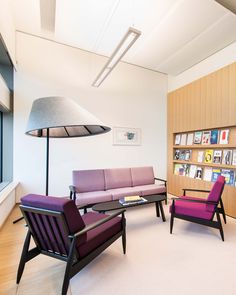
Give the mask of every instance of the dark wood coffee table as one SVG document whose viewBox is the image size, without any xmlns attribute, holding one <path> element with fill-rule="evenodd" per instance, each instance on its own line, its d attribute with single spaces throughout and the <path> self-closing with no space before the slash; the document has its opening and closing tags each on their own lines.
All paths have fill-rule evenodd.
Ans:
<svg viewBox="0 0 236 295">
<path fill-rule="evenodd" d="M 119 200 L 111 201 L 100 203 L 97 204 L 92 207 L 92 210 L 97 211 L 101 213 L 105 213 L 107 211 L 122 209 L 132 207 L 140 206 L 152 203 L 155 203 L 156 211 L 156 216 L 159 217 L 160 217 L 160 213 L 161 211 L 161 216 L 164 223 L 166 220 L 162 204 L 162 201 L 166 201 L 166 195 L 149 195 L 147 196 L 143 196 L 147 201 L 148 202 L 129 204 L 131 205 L 123 205 L 119 203 Z"/>
</svg>

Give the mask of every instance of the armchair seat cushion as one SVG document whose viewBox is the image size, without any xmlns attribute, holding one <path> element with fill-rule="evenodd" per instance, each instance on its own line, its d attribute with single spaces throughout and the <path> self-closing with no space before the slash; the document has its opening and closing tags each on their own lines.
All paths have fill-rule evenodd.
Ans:
<svg viewBox="0 0 236 295">
<path fill-rule="evenodd" d="M 156 184 L 151 184 L 147 185 L 137 186 L 135 187 L 136 189 L 141 191 L 141 195 L 144 196 L 148 195 L 157 194 L 165 193 L 166 191 L 166 187 L 164 185 Z"/>
<path fill-rule="evenodd" d="M 90 192 L 78 193 L 76 195 L 76 205 L 86 205 L 93 204 L 101 202 L 111 201 L 112 199 L 112 194 L 106 191 L 92 191 L 94 192 Z"/>
<path fill-rule="evenodd" d="M 176 200 L 175 203 L 175 214 L 177 214 L 195 217 L 209 220 L 212 218 L 214 207 L 215 206 L 211 205 L 206 206 L 206 204 L 202 203 L 198 203 L 190 202 L 182 200 Z M 170 212 L 172 212 L 172 204 L 170 207 Z"/>
<path fill-rule="evenodd" d="M 84 244 L 79 244 L 79 239 L 78 242 L 77 249 L 80 255 L 80 257 L 84 257 L 85 256 L 108 240 L 116 234 L 122 230 L 122 221 L 121 217 L 116 217 L 101 225 L 94 229 L 87 232 L 87 237 L 86 242 L 82 243 Z M 86 226 L 87 226 L 100 220 L 103 219 L 109 215 L 107 215 L 90 212 L 83 215 L 82 218 Z"/>
<path fill-rule="evenodd" d="M 112 196 L 112 200 L 117 200 L 122 198 L 126 196 L 131 196 L 136 195 L 141 196 L 141 191 L 135 187 L 127 187 L 123 188 L 120 188 L 108 190 L 108 191 Z"/>
</svg>

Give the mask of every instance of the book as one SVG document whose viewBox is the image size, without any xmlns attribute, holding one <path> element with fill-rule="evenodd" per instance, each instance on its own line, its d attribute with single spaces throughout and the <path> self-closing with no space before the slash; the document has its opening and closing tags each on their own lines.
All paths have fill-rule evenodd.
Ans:
<svg viewBox="0 0 236 295">
<path fill-rule="evenodd" d="M 175 164 L 174 169 L 174 173 L 175 175 L 184 176 L 188 176 L 189 174 L 190 165 L 188 164 Z"/>
<path fill-rule="evenodd" d="M 195 165 L 190 165 L 189 177 L 192 178 L 194 178 L 196 174 L 197 166 Z"/>
<path fill-rule="evenodd" d="M 203 162 L 204 156 L 204 151 L 200 150 L 202 151 L 198 151 L 197 163 L 198 162 L 200 163 Z"/>
<path fill-rule="evenodd" d="M 211 180 L 212 182 L 216 182 L 216 181 L 219 175 L 220 177 L 221 173 L 221 169 L 217 168 L 216 169 L 212 169 L 212 179 Z"/>
<path fill-rule="evenodd" d="M 229 136 L 229 129 L 225 129 L 220 131 L 220 135 L 219 144 L 228 144 Z"/>
<path fill-rule="evenodd" d="M 187 161 L 189 161 L 191 157 L 191 150 L 185 150 L 184 156 L 184 160 Z"/>
<path fill-rule="evenodd" d="M 179 156 L 179 160 L 185 160 L 185 150 L 180 150 Z"/>
<path fill-rule="evenodd" d="M 202 168 L 201 167 L 197 167 L 195 177 L 197 179 L 202 179 Z"/>
<path fill-rule="evenodd" d="M 236 150 L 233 150 L 232 157 L 232 165 L 236 165 Z"/>
<path fill-rule="evenodd" d="M 194 134 L 192 133 L 188 133 L 187 136 L 187 141 L 186 145 L 193 145 L 193 140 Z"/>
<path fill-rule="evenodd" d="M 224 149 L 223 152 L 222 160 L 222 164 L 227 165 L 231 165 L 232 161 L 232 150 Z"/>
<path fill-rule="evenodd" d="M 148 201 L 144 198 L 142 197 L 141 196 L 141 200 L 135 201 L 125 201 L 125 199 L 123 198 L 119 200 L 119 203 L 124 206 L 132 205 L 137 204 L 143 203 Z"/>
<path fill-rule="evenodd" d="M 179 160 L 180 156 L 180 150 L 175 150 L 174 159 L 175 160 Z"/>
<path fill-rule="evenodd" d="M 181 137 L 180 145 L 186 145 L 187 138 L 187 134 L 185 133 L 186 134 L 182 134 Z"/>
<path fill-rule="evenodd" d="M 175 145 L 180 145 L 181 139 L 181 134 L 176 134 L 175 137 Z"/>
<path fill-rule="evenodd" d="M 124 201 L 127 202 L 139 201 L 142 200 L 140 196 L 126 196 L 125 198 L 124 196 Z"/>
<path fill-rule="evenodd" d="M 181 164 L 175 164 L 174 169 L 174 175 L 179 175 L 179 169 L 180 171 Z"/>
<path fill-rule="evenodd" d="M 207 166 L 204 170 L 204 174 L 203 179 L 205 181 L 211 181 L 212 177 L 212 168 L 208 167 Z"/>
<path fill-rule="evenodd" d="M 220 164 L 222 159 L 222 150 L 214 150 L 213 157 L 213 163 L 218 164 Z"/>
<path fill-rule="evenodd" d="M 202 136 L 202 131 L 198 131 L 194 133 L 194 144 L 201 144 Z"/>
<path fill-rule="evenodd" d="M 210 150 L 206 150 L 205 152 L 204 161 L 206 163 L 212 163 L 213 157 L 213 151 L 211 148 Z"/>
<path fill-rule="evenodd" d="M 235 174 L 236 173 L 232 170 L 226 169 L 222 169 L 221 171 L 221 175 L 225 177 L 225 182 L 227 185 L 234 186 Z"/>
<path fill-rule="evenodd" d="M 217 144 L 218 142 L 218 137 L 219 131 L 217 130 L 211 130 L 210 144 Z"/>
<path fill-rule="evenodd" d="M 190 164 L 185 164 L 185 168 L 184 166 L 185 172 L 185 176 L 188 177 L 189 177 L 190 169 Z"/>
<path fill-rule="evenodd" d="M 211 131 L 203 131 L 202 140 L 202 144 L 205 145 L 209 145 L 210 143 L 211 135 Z"/>
</svg>

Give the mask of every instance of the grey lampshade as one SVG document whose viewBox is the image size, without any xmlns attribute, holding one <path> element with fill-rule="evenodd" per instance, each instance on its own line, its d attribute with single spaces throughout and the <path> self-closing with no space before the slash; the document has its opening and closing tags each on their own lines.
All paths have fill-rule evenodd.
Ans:
<svg viewBox="0 0 236 295">
<path fill-rule="evenodd" d="M 56 137 L 60 138 L 67 137 L 78 137 L 95 135 L 105 133 L 111 130 L 111 128 L 106 126 L 99 120 L 94 116 L 86 110 L 81 107 L 72 100 L 67 98 L 61 97 L 46 97 L 37 99 L 33 102 L 27 126 L 26 133 L 28 135 L 40 137 L 47 137 L 47 129 L 49 129 L 49 137 Z"/>
</svg>

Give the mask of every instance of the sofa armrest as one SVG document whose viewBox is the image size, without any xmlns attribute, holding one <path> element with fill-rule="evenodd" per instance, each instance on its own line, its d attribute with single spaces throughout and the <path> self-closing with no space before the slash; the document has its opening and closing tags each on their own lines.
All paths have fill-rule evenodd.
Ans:
<svg viewBox="0 0 236 295">
<path fill-rule="evenodd" d="M 183 189 L 183 195 L 185 196 L 186 195 L 186 191 L 201 192 L 206 193 L 210 193 L 210 190 L 195 189 L 190 189 L 187 188 Z"/>
<path fill-rule="evenodd" d="M 74 201 L 75 203 L 76 199 L 76 187 L 72 185 L 69 186 L 70 192 L 70 199 Z"/>
<path fill-rule="evenodd" d="M 166 187 L 167 181 L 167 180 L 155 177 L 154 178 L 154 179 L 160 181 L 164 182 L 165 187 Z"/>
<path fill-rule="evenodd" d="M 117 212 L 110 215 L 105 218 L 102 219 L 85 227 L 85 228 L 80 231 L 75 233 L 75 234 L 69 236 L 69 238 L 76 238 L 86 233 L 91 230 L 92 230 L 101 225 L 112 219 L 121 214 L 122 214 L 122 220 L 123 222 L 125 218 L 124 213 L 126 210 L 124 209 L 122 209 L 118 211 Z"/>
</svg>

